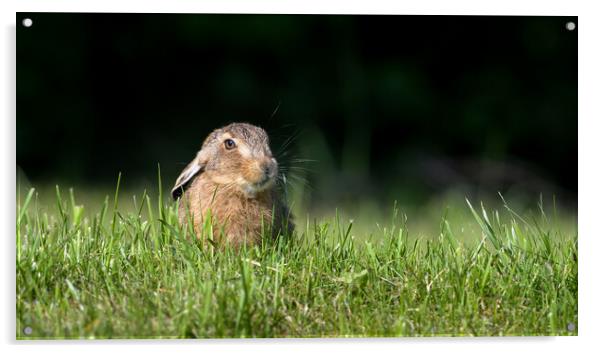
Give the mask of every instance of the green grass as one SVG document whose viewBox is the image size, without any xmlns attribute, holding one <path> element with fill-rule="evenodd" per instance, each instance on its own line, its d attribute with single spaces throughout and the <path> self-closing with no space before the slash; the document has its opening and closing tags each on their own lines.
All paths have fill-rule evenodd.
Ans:
<svg viewBox="0 0 602 353">
<path fill-rule="evenodd" d="M 297 231 L 290 237 L 237 251 L 215 249 L 208 243 L 191 236 L 189 229 L 178 226 L 175 203 L 164 201 L 162 196 L 137 195 L 123 212 L 118 193 L 101 201 L 98 212 L 89 212 L 97 205 L 78 205 L 73 192 L 64 193 L 57 187 L 53 206 L 42 203 L 33 189 L 17 200 L 17 294 L 17 339 L 48 338 L 316 337 L 479 335 L 577 335 L 577 232 L 562 229 L 555 214 L 549 216 L 542 210 L 531 216 L 517 214 L 506 206 L 497 211 L 467 204 L 455 206 L 471 214 L 470 218 L 450 220 L 444 213 L 431 237 L 417 236 L 408 231 L 406 216 L 394 207 L 386 224 L 380 223 L 371 234 L 356 231 L 355 224 L 372 220 L 343 221 L 338 214 L 330 219 L 297 219 Z M 457 234 L 464 226 L 478 229 L 477 237 L 471 240 Z"/>
</svg>

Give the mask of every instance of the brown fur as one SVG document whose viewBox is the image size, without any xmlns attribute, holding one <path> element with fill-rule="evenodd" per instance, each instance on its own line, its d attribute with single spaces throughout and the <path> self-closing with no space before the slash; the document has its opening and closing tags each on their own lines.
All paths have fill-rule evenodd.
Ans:
<svg viewBox="0 0 602 353">
<path fill-rule="evenodd" d="M 175 199 L 182 195 L 179 211 L 180 224 L 185 225 L 190 219 L 197 234 L 202 235 L 204 225 L 210 214 L 214 229 L 213 238 L 222 243 L 227 242 L 236 247 L 246 244 L 250 245 L 260 243 L 262 234 L 270 234 L 274 236 L 283 233 L 290 233 L 294 228 L 289 210 L 280 198 L 276 185 L 277 163 L 272 156 L 267 135 L 263 129 L 249 124 L 234 123 L 213 132 L 208 136 L 197 156 L 184 170 L 178 179 L 172 193 Z M 230 150 L 225 147 L 224 142 L 228 139 L 235 141 L 236 147 Z"/>
</svg>

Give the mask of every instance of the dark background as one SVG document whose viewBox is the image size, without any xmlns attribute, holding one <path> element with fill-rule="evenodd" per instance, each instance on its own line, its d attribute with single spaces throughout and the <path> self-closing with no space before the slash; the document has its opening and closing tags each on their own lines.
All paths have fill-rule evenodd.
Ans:
<svg viewBox="0 0 602 353">
<path fill-rule="evenodd" d="M 18 13 L 17 22 L 17 164 L 33 184 L 54 183 L 95 187 L 114 185 L 118 172 L 122 172 L 125 180 L 139 180 L 153 186 L 160 163 L 165 185 L 169 187 L 211 130 L 233 121 L 245 121 L 261 125 L 272 137 L 272 147 L 291 174 L 290 181 L 300 183 L 312 205 L 352 202 L 368 197 L 385 202 L 395 199 L 417 203 L 454 188 L 468 194 L 505 193 L 536 198 L 540 193 L 553 194 L 572 204 L 577 197 L 577 30 L 568 31 L 565 26 L 568 21 L 578 22 L 576 17 L 349 16 L 322 15 L 75 14 Z M 34 20 L 30 29 L 20 25 L 25 16 Z"/>
</svg>

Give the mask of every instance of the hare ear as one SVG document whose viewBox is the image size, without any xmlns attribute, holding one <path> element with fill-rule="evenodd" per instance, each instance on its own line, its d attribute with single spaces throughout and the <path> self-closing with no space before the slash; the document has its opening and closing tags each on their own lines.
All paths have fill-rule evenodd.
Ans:
<svg viewBox="0 0 602 353">
<path fill-rule="evenodd" d="M 198 153 L 196 158 L 191 162 L 188 165 L 181 173 L 177 179 L 175 185 L 171 191 L 172 198 L 176 200 L 180 197 L 189 185 L 193 178 L 204 170 L 207 161 L 202 151 Z"/>
</svg>

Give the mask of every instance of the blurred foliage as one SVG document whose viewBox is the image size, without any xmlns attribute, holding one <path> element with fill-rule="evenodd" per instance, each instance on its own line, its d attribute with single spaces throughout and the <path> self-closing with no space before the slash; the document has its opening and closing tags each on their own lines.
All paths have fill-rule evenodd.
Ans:
<svg viewBox="0 0 602 353">
<path fill-rule="evenodd" d="M 142 185 L 155 185 L 157 162 L 161 165 L 165 183 L 169 185 L 192 157 L 209 131 L 232 121 L 246 121 L 263 126 L 271 135 L 273 148 L 305 203 L 314 207 L 348 204 L 371 197 L 389 207 L 393 198 L 410 204 L 453 188 L 467 195 L 501 192 L 526 197 L 553 193 L 569 203 L 576 200 L 577 182 L 577 31 L 567 31 L 564 25 L 575 17 L 245 15 L 18 13 L 17 24 L 25 17 L 33 18 L 32 28 L 17 27 L 17 164 L 33 183 L 113 185 L 120 170 L 127 180 L 139 180 Z M 278 150 L 292 137 L 292 142 L 282 151 Z M 297 162 L 298 158 L 314 162 Z"/>
</svg>

